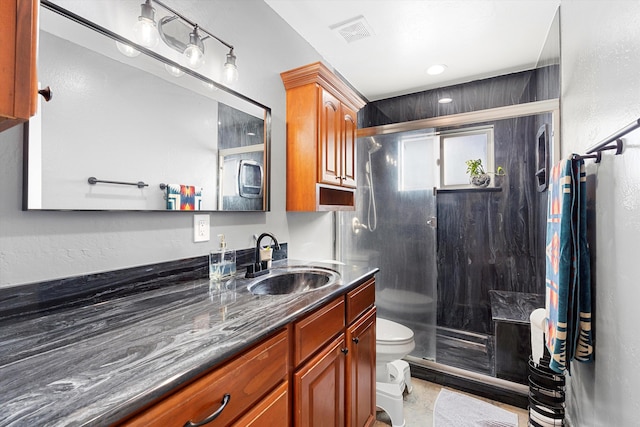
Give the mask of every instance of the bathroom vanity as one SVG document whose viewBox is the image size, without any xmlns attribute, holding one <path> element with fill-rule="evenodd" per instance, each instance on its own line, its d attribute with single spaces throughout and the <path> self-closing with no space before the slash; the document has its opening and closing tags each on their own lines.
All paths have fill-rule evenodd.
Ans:
<svg viewBox="0 0 640 427">
<path fill-rule="evenodd" d="M 201 422 L 220 409 L 219 415 L 209 425 L 318 425 L 317 416 L 332 417 L 336 426 L 371 426 L 375 417 L 375 275 L 378 269 L 312 263 L 317 266 L 334 269 L 340 273 L 342 282 L 307 292 L 284 295 L 253 295 L 246 289 L 251 280 L 240 277 L 219 285 L 206 279 L 181 280 L 155 288 L 142 278 L 138 285 L 143 292 L 127 292 L 111 289 L 115 297 L 99 302 L 99 296 L 87 297 L 68 306 L 0 317 L 0 375 L 6 385 L 0 391 L 0 424 L 63 425 L 182 425 Z M 280 267 L 302 264 L 289 260 L 274 261 Z M 10 304 L 2 296 L 0 304 Z"/>
</svg>

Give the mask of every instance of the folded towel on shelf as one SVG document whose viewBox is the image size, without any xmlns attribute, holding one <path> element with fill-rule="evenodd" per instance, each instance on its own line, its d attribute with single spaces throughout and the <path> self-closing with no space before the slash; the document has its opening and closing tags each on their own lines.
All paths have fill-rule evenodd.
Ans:
<svg viewBox="0 0 640 427">
<path fill-rule="evenodd" d="M 166 189 L 167 210 L 200 210 L 202 201 L 202 187 L 193 186 L 181 184 L 167 184 Z"/>
<path fill-rule="evenodd" d="M 551 355 L 550 368 L 559 373 L 569 370 L 570 362 L 575 359 L 584 362 L 592 360 L 593 351 L 591 333 L 591 293 L 589 251 L 586 236 L 586 176 L 583 160 L 564 159 L 553 167 L 550 178 L 548 200 L 546 244 L 546 292 L 545 303 L 547 323 L 546 334 L 546 346 Z"/>
</svg>

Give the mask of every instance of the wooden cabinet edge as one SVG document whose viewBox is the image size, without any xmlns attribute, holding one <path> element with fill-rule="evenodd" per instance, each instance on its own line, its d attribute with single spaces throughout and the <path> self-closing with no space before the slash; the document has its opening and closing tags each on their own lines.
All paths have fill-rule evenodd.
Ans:
<svg viewBox="0 0 640 427">
<path fill-rule="evenodd" d="M 316 62 L 287 71 L 281 73 L 281 78 L 286 90 L 308 84 L 316 83 L 328 90 L 342 102 L 358 112 L 366 103 L 355 91 L 326 66 L 321 62 Z"/>
<path fill-rule="evenodd" d="M 36 61 L 38 22 L 38 0 L 16 0 L 13 9 L 15 20 L 11 19 L 11 14 L 3 16 L 3 32 L 14 32 L 13 36 L 7 38 L 6 33 L 4 39 L 9 39 L 10 43 L 3 42 L 0 67 L 4 70 L 0 83 L 0 90 L 13 94 L 5 98 L 0 106 L 0 132 L 26 121 L 35 114 L 37 102 L 37 84 Z M 8 69 L 10 76 L 6 75 Z"/>
</svg>

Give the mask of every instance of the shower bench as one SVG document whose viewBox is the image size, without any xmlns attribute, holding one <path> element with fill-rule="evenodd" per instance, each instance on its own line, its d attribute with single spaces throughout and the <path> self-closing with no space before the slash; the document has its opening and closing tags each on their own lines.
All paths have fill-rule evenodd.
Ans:
<svg viewBox="0 0 640 427">
<path fill-rule="evenodd" d="M 494 363 L 496 377 L 522 384 L 528 384 L 528 358 L 531 353 L 530 324 L 529 316 L 532 311 L 545 306 L 544 295 L 530 293 L 489 290 L 492 319 L 494 323 L 495 356 Z"/>
</svg>

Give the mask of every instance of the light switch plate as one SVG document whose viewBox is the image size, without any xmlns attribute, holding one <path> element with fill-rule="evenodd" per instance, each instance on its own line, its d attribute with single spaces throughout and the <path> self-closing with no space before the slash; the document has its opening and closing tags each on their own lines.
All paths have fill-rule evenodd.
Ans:
<svg viewBox="0 0 640 427">
<path fill-rule="evenodd" d="M 205 242 L 210 240 L 210 216 L 207 214 L 195 214 L 194 217 L 194 242 Z"/>
</svg>

